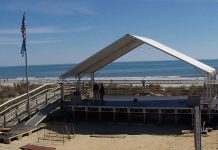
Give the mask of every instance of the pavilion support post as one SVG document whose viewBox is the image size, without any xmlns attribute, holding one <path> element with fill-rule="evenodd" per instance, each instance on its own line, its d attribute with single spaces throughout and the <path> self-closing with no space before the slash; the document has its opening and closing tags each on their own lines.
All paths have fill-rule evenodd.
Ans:
<svg viewBox="0 0 218 150">
<path fill-rule="evenodd" d="M 212 118 L 211 115 L 211 107 L 212 99 L 214 95 L 213 96 L 213 91 L 212 84 L 213 80 L 209 74 L 208 73 L 207 82 L 207 90 L 208 88 L 207 93 L 207 97 L 208 109 L 208 113 L 209 123 L 210 123 Z"/>
<path fill-rule="evenodd" d="M 79 73 L 77 76 L 77 90 L 80 91 L 81 91 L 81 77 Z"/>
<path fill-rule="evenodd" d="M 91 75 L 91 87 L 93 93 L 93 89 L 95 81 L 94 76 L 94 72 L 92 72 Z M 94 92 L 93 94 L 93 100 L 94 98 Z"/>
</svg>

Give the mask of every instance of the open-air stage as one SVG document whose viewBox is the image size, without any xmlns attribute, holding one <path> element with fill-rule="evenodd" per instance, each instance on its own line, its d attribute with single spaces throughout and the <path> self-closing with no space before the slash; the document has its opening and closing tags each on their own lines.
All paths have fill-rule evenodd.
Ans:
<svg viewBox="0 0 218 150">
<path fill-rule="evenodd" d="M 70 102 L 65 103 L 65 107 L 68 107 L 73 113 L 73 117 L 83 116 L 86 120 L 91 116 L 96 115 L 99 120 L 103 120 L 108 118 L 108 117 L 115 121 L 123 120 L 124 117 L 128 122 L 135 118 L 140 118 L 141 121 L 147 122 L 148 120 L 152 120 L 156 121 L 160 123 L 163 117 L 165 118 L 170 116 L 170 120 L 174 120 L 176 124 L 180 115 L 184 115 L 188 117 L 190 122 L 192 121 L 191 119 L 194 114 L 194 109 L 189 106 L 188 97 L 186 96 L 105 96 L 103 103 L 99 100 L 87 99 L 74 102 L 75 98 Z M 108 114 L 105 116 L 103 115 Z"/>
<path fill-rule="evenodd" d="M 169 96 L 163 96 L 159 97 L 151 96 L 147 97 L 149 96 L 105 96 L 104 101 L 103 100 L 102 104 L 100 100 L 94 100 L 88 99 L 84 100 L 77 104 L 77 105 L 84 106 L 92 106 L 111 107 L 123 107 L 136 108 L 134 107 L 141 108 L 151 107 L 156 108 L 187 108 L 188 97 L 186 96 L 173 96 L 175 97 Z M 135 103 L 134 101 L 135 98 Z"/>
</svg>

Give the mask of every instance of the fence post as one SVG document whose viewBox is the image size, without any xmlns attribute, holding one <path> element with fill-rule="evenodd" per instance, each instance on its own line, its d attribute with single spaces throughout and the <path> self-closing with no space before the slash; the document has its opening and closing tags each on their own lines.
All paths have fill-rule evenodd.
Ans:
<svg viewBox="0 0 218 150">
<path fill-rule="evenodd" d="M 4 126 L 6 126 L 6 115 L 4 113 Z"/>
<path fill-rule="evenodd" d="M 191 96 L 193 97 L 189 97 L 188 102 L 188 106 L 192 107 L 194 111 L 194 136 L 195 146 L 195 150 L 201 150 L 201 116 L 200 101 L 200 96 Z"/>
<path fill-rule="evenodd" d="M 64 83 L 62 82 L 58 83 L 60 84 L 61 92 L 61 111 L 63 114 L 63 109 L 64 95 Z"/>
<path fill-rule="evenodd" d="M 201 117 L 200 106 L 195 106 L 194 110 L 195 108 L 195 149 L 197 150 L 201 150 Z"/>
<path fill-rule="evenodd" d="M 17 107 L 15 114 L 16 112 L 16 117 L 18 121 L 19 124 L 20 121 L 18 115 L 18 111 L 17 113 L 18 108 Z"/>
<path fill-rule="evenodd" d="M 46 106 L 48 104 L 48 100 L 47 89 L 46 91 L 46 96 L 45 98 L 46 102 Z"/>
</svg>

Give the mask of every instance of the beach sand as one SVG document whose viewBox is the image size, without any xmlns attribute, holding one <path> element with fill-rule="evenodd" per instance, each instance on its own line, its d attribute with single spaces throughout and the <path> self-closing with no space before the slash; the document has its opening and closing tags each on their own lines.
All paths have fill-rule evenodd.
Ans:
<svg viewBox="0 0 218 150">
<path fill-rule="evenodd" d="M 90 123 L 84 122 L 82 123 L 77 123 L 75 126 L 75 130 L 76 134 L 74 138 L 67 142 L 63 143 L 59 141 L 45 141 L 41 140 L 38 142 L 37 131 L 29 136 L 26 136 L 18 140 L 13 141 L 11 144 L 0 144 L 0 150 L 15 150 L 22 146 L 27 144 L 31 144 L 54 147 L 58 150 L 194 150 L 194 138 L 192 133 L 190 136 L 179 135 L 176 134 L 181 131 L 181 128 L 148 125 L 138 124 L 126 124 Z M 218 141 L 217 143 L 218 135 L 218 130 L 213 130 L 215 131 L 210 132 L 207 137 L 202 137 L 202 149 L 207 150 L 218 150 Z M 115 138 L 99 137 L 89 137 L 93 134 L 98 134 L 105 135 L 108 133 L 115 135 L 126 135 L 119 137 Z"/>
</svg>

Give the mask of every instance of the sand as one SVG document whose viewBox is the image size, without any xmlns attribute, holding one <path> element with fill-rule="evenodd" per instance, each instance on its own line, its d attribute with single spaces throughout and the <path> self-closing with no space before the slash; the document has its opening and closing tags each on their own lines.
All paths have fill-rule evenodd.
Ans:
<svg viewBox="0 0 218 150">
<path fill-rule="evenodd" d="M 44 146 L 50 146 L 55 147 L 59 150 L 190 150 L 194 149 L 194 139 L 193 134 L 187 137 L 183 135 L 177 135 L 178 132 L 181 131 L 181 128 L 159 126 L 135 124 L 119 124 L 97 123 L 83 123 L 78 123 L 75 128 L 76 134 L 74 138 L 64 144 L 59 141 L 46 141 L 40 140 L 38 143 L 38 138 L 37 133 L 34 133 L 29 136 L 26 136 L 18 140 L 13 141 L 11 144 L 0 144 L 0 150 L 15 150 L 24 145 L 28 144 L 32 144 Z M 210 132 L 207 137 L 202 137 L 202 150 L 218 150 L 218 130 L 213 130 L 215 131 Z M 126 135 L 116 138 L 108 138 L 90 137 L 91 134 L 100 134 L 105 135 L 110 132 L 114 135 Z"/>
</svg>

